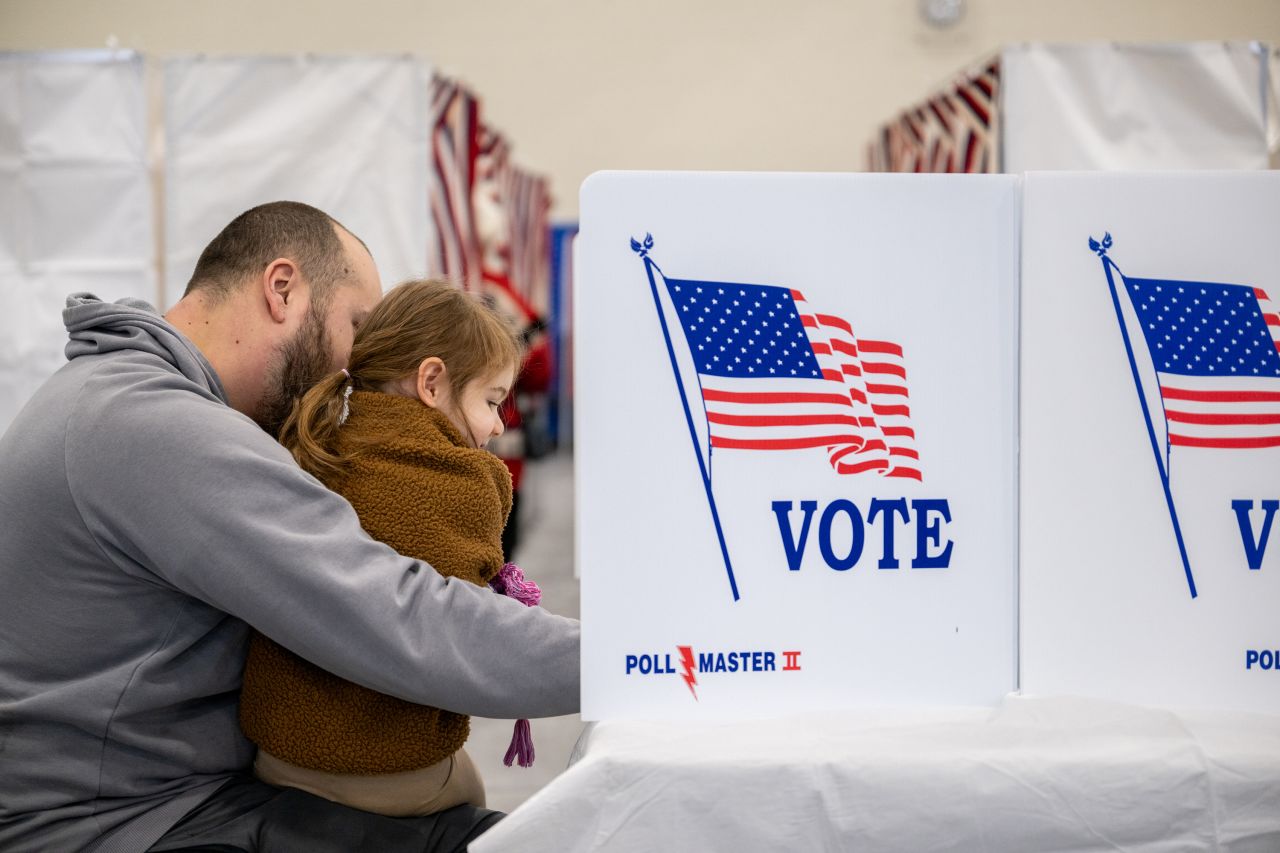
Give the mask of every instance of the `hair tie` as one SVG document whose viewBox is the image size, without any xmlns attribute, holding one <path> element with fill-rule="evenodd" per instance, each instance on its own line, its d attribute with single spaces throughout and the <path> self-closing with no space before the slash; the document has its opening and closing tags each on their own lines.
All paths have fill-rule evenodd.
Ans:
<svg viewBox="0 0 1280 853">
<path fill-rule="evenodd" d="M 348 369 L 344 368 L 340 371 L 348 380 L 344 392 L 343 406 L 339 419 L 339 425 L 343 424 L 349 416 L 350 410 L 350 398 L 354 388 L 354 381 Z"/>
</svg>

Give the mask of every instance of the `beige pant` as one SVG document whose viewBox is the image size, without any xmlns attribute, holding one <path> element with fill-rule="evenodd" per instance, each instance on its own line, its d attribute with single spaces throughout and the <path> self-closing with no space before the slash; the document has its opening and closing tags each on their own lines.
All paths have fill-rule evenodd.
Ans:
<svg viewBox="0 0 1280 853">
<path fill-rule="evenodd" d="M 326 799 L 369 812 L 396 817 L 429 815 L 464 803 L 485 807 L 484 785 L 477 769 L 465 750 L 460 748 L 456 753 L 429 767 L 405 772 L 375 775 L 357 775 L 335 774 L 298 767 L 259 750 L 254 767 L 256 776 L 262 781 L 275 786 L 296 788 Z"/>
</svg>

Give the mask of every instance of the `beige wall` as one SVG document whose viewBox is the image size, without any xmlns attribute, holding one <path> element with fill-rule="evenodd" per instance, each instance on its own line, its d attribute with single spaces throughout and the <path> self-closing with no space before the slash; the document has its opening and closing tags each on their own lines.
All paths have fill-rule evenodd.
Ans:
<svg viewBox="0 0 1280 853">
<path fill-rule="evenodd" d="M 537 0 L 494 2 L 427 0 L 311 0 L 0 0 L 0 49 L 30 50 L 102 47 L 109 40 L 157 57 L 175 53 L 416 52 L 470 84 L 482 96 L 487 119 L 514 141 L 517 161 L 553 177 L 559 219 L 576 216 L 578 185 L 597 169 L 857 170 L 863 167 L 865 145 L 878 123 L 947 79 L 955 71 L 1015 41 L 1121 40 L 1140 41 L 1259 39 L 1280 45 L 1280 0 L 969 0 L 966 19 L 952 31 L 934 32 L 921 23 L 914 0 L 745 0 Z"/>
</svg>

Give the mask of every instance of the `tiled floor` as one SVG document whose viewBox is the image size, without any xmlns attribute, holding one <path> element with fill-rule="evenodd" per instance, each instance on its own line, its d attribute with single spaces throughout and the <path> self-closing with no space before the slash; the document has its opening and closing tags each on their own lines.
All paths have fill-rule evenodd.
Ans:
<svg viewBox="0 0 1280 853">
<path fill-rule="evenodd" d="M 572 456 L 568 453 L 558 453 L 527 464 L 523 486 L 521 512 L 522 538 L 514 558 L 528 577 L 536 581 L 544 592 L 542 606 L 558 614 L 579 617 L 579 584 L 573 573 L 573 479 Z M 532 768 L 504 767 L 502 760 L 510 741 L 513 721 L 472 718 L 472 733 L 466 747 L 485 780 L 489 807 L 509 813 L 566 768 L 570 753 L 583 727 L 580 717 L 573 715 L 532 721 L 536 759 Z"/>
</svg>

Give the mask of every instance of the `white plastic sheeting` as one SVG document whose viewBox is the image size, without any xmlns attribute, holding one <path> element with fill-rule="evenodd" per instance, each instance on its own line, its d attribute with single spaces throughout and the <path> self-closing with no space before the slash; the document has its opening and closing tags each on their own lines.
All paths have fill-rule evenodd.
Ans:
<svg viewBox="0 0 1280 853">
<path fill-rule="evenodd" d="M 1266 104 L 1268 97 L 1268 50 L 1254 42 L 1135 45 L 1104 43 L 1066 44 L 1031 44 L 1008 47 L 1003 51 L 1003 169 L 1013 174 L 1033 170 L 1116 170 L 1267 169 Z"/>
<path fill-rule="evenodd" d="M 1274 169 L 1280 168 L 1280 51 L 1272 48 L 1269 52 L 1269 89 L 1266 103 L 1267 121 L 1267 141 L 1270 159 L 1270 167 Z"/>
<path fill-rule="evenodd" d="M 1171 712 L 1095 700 L 1008 698 L 998 709 L 872 710 L 733 724 L 630 722 L 599 723 L 582 735 L 577 763 L 469 847 L 474 851 L 647 853 L 651 851 L 1068 851 L 1072 853 L 1206 851 L 1258 853 L 1280 850 L 1280 717 L 1247 713 Z"/>
<path fill-rule="evenodd" d="M 202 249 L 235 215 L 258 204 L 283 198 L 312 204 L 338 219 L 369 245 L 385 286 L 426 273 L 430 227 L 428 209 L 428 90 L 431 68 L 413 57 L 298 57 L 181 58 L 165 62 L 165 306 L 180 298 Z"/>
<path fill-rule="evenodd" d="M 0 54 L 0 433 L 37 387 L 62 364 L 66 334 L 60 319 L 66 295 L 86 290 L 108 300 L 130 295 L 153 300 L 155 293 L 152 197 L 147 167 L 146 102 L 142 59 L 132 54 L 88 53 Z"/>
</svg>

